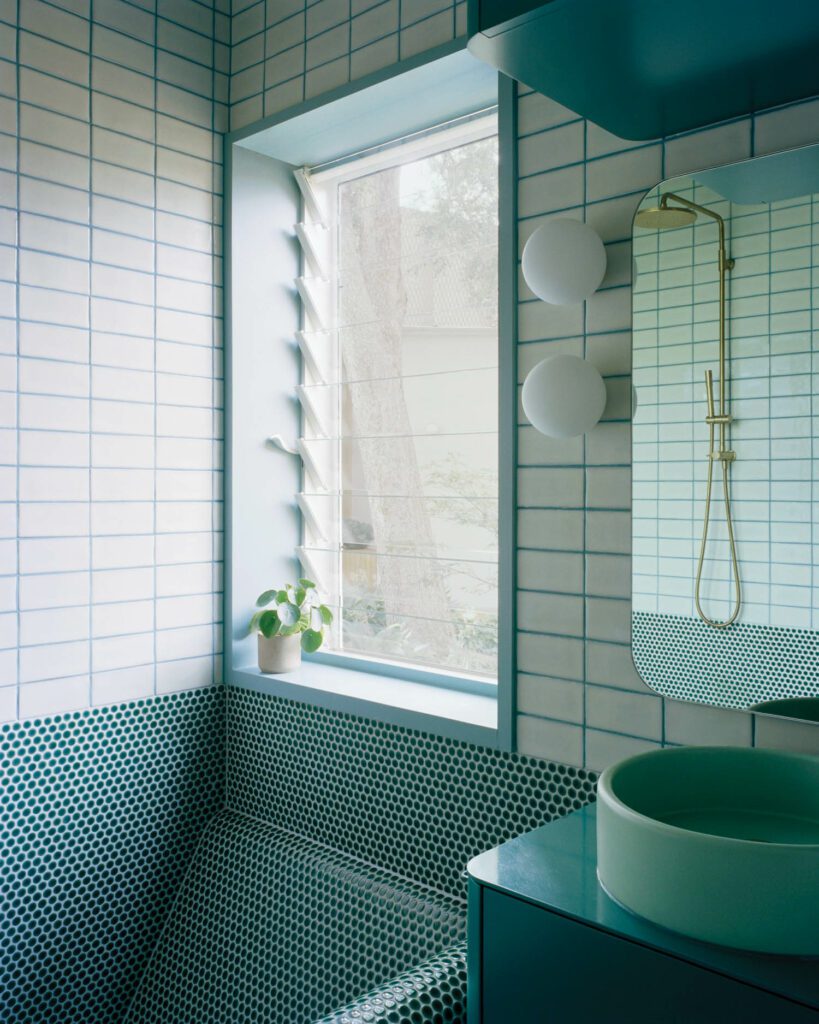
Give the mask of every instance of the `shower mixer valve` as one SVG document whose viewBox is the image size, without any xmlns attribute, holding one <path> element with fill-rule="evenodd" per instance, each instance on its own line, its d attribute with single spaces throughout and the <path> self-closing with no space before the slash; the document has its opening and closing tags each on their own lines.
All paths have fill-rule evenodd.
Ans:
<svg viewBox="0 0 819 1024">
<path fill-rule="evenodd" d="M 708 457 L 711 461 L 730 462 L 736 460 L 736 453 L 726 448 L 724 428 L 733 422 L 733 417 L 728 413 L 722 413 L 716 414 L 713 393 L 713 373 L 708 369 L 705 373 L 706 393 L 708 412 L 704 420 L 710 429 L 710 437 Z M 723 428 L 720 432 L 719 447 L 715 449 L 715 424 Z"/>
</svg>

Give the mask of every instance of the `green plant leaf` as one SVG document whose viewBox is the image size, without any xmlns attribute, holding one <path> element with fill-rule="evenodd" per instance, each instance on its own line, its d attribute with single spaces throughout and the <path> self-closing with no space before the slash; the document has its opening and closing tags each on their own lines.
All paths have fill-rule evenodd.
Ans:
<svg viewBox="0 0 819 1024">
<path fill-rule="evenodd" d="M 296 604 L 289 602 L 285 602 L 277 605 L 277 614 L 283 626 L 289 628 L 297 625 L 300 617 L 300 609 Z"/>
<path fill-rule="evenodd" d="M 322 604 L 318 609 L 320 613 L 322 621 L 325 625 L 330 625 L 333 620 L 333 613 L 327 606 Z"/>
<path fill-rule="evenodd" d="M 251 635 L 258 630 L 259 619 L 260 619 L 263 612 L 259 611 L 254 613 L 250 620 L 247 635 Z"/>
<path fill-rule="evenodd" d="M 259 628 L 264 636 L 268 638 L 272 637 L 279 631 L 280 623 L 279 617 L 276 611 L 272 610 L 268 610 L 263 612 L 259 619 Z"/>
<path fill-rule="evenodd" d="M 264 607 L 272 602 L 276 597 L 276 590 L 266 590 L 257 598 L 256 605 L 259 607 Z"/>
<path fill-rule="evenodd" d="M 301 578 L 297 581 L 301 587 L 305 589 L 315 589 L 316 585 L 313 581 L 305 578 Z"/>
<path fill-rule="evenodd" d="M 313 653 L 321 646 L 323 639 L 321 632 L 311 629 L 307 629 L 302 633 L 301 642 L 302 649 L 307 653 Z"/>
<path fill-rule="evenodd" d="M 275 592 L 275 600 L 277 604 L 286 603 L 288 599 L 288 595 L 286 589 L 281 589 Z"/>
<path fill-rule="evenodd" d="M 294 591 L 294 603 L 301 607 L 304 603 L 307 596 L 307 592 L 304 588 L 300 588 Z"/>
</svg>

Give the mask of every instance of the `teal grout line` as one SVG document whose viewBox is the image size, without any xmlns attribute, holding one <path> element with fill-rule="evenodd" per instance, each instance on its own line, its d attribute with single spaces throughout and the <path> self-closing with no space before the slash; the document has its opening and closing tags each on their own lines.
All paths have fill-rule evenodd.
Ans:
<svg viewBox="0 0 819 1024">
<path fill-rule="evenodd" d="M 93 706 L 94 666 L 95 655 L 94 606 L 94 592 L 95 576 L 92 570 L 94 539 L 92 514 L 93 504 L 93 476 L 92 469 L 94 461 L 93 446 L 93 359 L 91 339 L 94 253 L 94 243 L 95 233 L 91 226 L 93 219 L 93 160 L 89 153 L 88 166 L 89 224 L 88 267 L 89 265 L 87 316 L 89 329 L 88 336 L 88 486 L 87 494 L 88 508 L 89 564 L 89 596 L 88 619 L 89 632 L 88 647 L 88 703 Z M 88 61 L 88 120 L 89 126 L 94 126 L 94 74 L 93 47 L 90 45 Z M 94 15 L 94 0 L 89 0 L 89 23 L 93 25 Z M 89 127 L 89 134 L 93 133 L 93 128 Z M 156 651 L 154 646 L 154 660 L 156 660 Z"/>
<path fill-rule="evenodd" d="M 216 455 L 220 451 L 218 439 L 217 411 L 218 401 L 216 377 L 219 368 L 216 364 L 219 338 L 219 325 L 214 318 L 211 333 L 213 356 L 212 372 L 214 380 L 212 387 L 211 440 L 210 446 L 214 497 L 216 492 L 217 464 L 224 474 L 225 458 L 223 441 L 219 460 Z M 224 166 L 219 180 L 221 199 L 217 198 L 216 167 L 223 163 L 222 158 L 217 165 L 217 156 L 221 157 L 222 151 L 221 144 L 217 149 L 216 105 L 211 104 L 211 155 L 213 159 L 211 182 L 214 194 L 211 203 L 211 219 L 215 224 L 218 214 L 217 203 L 224 207 Z M 213 653 L 213 682 L 222 683 L 224 672 L 217 672 L 218 653 L 223 646 L 222 641 L 223 626 L 220 620 L 219 608 L 224 616 L 224 597 L 213 597 L 211 615 L 213 622 L 211 630 L 211 645 Z M 215 593 L 217 589 L 213 566 L 217 555 L 217 538 L 219 534 L 218 512 L 221 506 L 213 501 L 210 520 L 212 569 L 211 590 Z M 211 255 L 211 300 L 216 310 L 218 296 L 224 295 L 224 281 L 221 279 L 221 288 L 216 286 L 221 277 L 216 255 Z M 212 19 L 213 53 L 213 91 L 216 92 L 216 23 L 217 15 L 214 3 Z M 225 373 L 225 352 L 223 344 L 218 358 L 221 363 L 221 376 L 224 381 Z M 225 797 L 227 764 L 225 752 L 222 803 Z M 224 339 L 224 321 L 222 321 L 222 342 Z M 230 54 L 228 54 L 228 69 L 230 72 Z M 222 315 L 224 318 L 224 302 L 222 302 Z M 232 18 L 227 22 L 229 31 Z M 225 709 L 224 727 L 227 726 Z M 224 565 L 224 548 L 221 553 Z"/>
<path fill-rule="evenodd" d="M 158 684 L 157 662 L 158 654 L 157 629 L 157 601 L 158 585 L 156 532 L 158 527 L 157 508 L 158 475 L 157 470 L 157 404 L 154 400 L 152 417 L 153 437 L 153 493 L 152 522 L 154 534 L 153 545 L 152 595 L 152 609 L 153 679 L 153 693 L 157 694 Z M 158 332 L 157 301 L 157 281 L 156 208 L 158 204 L 157 184 L 158 174 L 158 116 L 156 110 L 158 103 L 158 85 L 155 77 L 153 88 L 154 109 L 153 120 L 153 129 L 155 144 L 153 152 L 153 203 L 154 207 L 152 248 L 153 254 L 152 294 L 153 304 L 153 333 L 154 337 L 153 354 L 153 394 L 155 399 L 157 394 L 157 347 L 156 340 Z M 158 16 L 153 21 L 154 36 L 155 72 L 158 70 L 156 64 L 156 55 L 158 51 Z"/>
<path fill-rule="evenodd" d="M 21 650 L 20 641 L 22 626 L 20 574 L 21 556 L 20 484 L 21 437 L 20 402 L 18 398 L 15 404 L 15 450 L 17 466 L 15 472 L 15 522 L 16 542 L 15 546 L 16 566 L 15 600 L 17 633 L 16 676 L 14 685 L 16 689 L 16 719 L 21 719 Z M 15 264 L 15 346 L 16 362 L 15 373 L 16 393 L 20 393 L 20 309 L 21 297 L 19 252 Z M 15 228 L 15 242 L 18 248 L 20 239 L 19 212 L 21 201 L 20 174 L 21 144 L 18 132 L 15 151 L 16 159 L 16 174 L 15 193 L 17 210 Z M 16 124 L 20 124 L 20 67 L 18 62 L 15 72 L 16 95 L 15 106 Z M 20 53 L 20 0 L 16 0 L 15 55 Z"/>
<path fill-rule="evenodd" d="M 588 720 L 588 682 L 587 673 L 588 615 L 587 606 L 588 596 L 587 591 L 589 567 L 587 506 L 588 502 L 588 438 L 585 432 L 582 438 L 583 469 L 581 485 L 582 489 L 582 546 L 583 550 L 582 579 L 582 634 L 583 640 L 582 663 L 582 707 L 583 727 L 581 736 L 582 746 L 583 766 L 588 764 L 587 736 Z M 582 124 L 583 138 L 583 220 L 587 222 L 588 177 L 586 161 L 588 153 L 588 121 L 584 119 Z M 588 357 L 588 302 L 582 302 L 582 313 L 583 358 Z"/>
</svg>

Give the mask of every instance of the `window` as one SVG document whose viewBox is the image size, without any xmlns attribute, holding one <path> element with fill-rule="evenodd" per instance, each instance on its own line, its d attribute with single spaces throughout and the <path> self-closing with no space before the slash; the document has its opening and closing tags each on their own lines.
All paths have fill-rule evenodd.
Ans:
<svg viewBox="0 0 819 1024">
<path fill-rule="evenodd" d="M 303 321 L 298 337 L 304 373 L 298 392 L 303 412 L 303 490 L 298 499 L 304 521 L 300 560 L 336 613 L 326 650 L 352 657 L 396 662 L 425 670 L 496 680 L 498 656 L 498 149 L 496 115 L 481 114 L 324 167 L 304 168 L 296 173 L 303 197 L 303 223 L 296 229 L 303 249 L 303 274 L 296 282 L 302 299 Z"/>
</svg>

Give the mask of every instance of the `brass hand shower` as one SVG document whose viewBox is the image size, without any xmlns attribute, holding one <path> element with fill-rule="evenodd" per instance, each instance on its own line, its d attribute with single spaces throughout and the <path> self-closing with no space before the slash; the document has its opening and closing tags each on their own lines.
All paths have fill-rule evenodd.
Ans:
<svg viewBox="0 0 819 1024">
<path fill-rule="evenodd" d="M 727 628 L 737 619 L 741 606 L 741 585 L 731 509 L 729 479 L 730 465 L 736 458 L 736 453 L 728 448 L 727 428 L 732 421 L 726 402 L 726 275 L 734 266 L 734 260 L 726 256 L 724 220 L 720 215 L 673 193 L 664 193 L 658 207 L 638 211 L 634 222 L 640 226 L 660 229 L 685 226 L 693 223 L 698 213 L 717 221 L 719 237 L 719 412 L 715 410 L 713 390 L 713 374 L 710 369 L 705 372 L 707 411 L 706 422 L 709 428 L 709 447 L 705 506 L 695 585 L 695 607 L 702 621 L 715 628 Z M 720 462 L 722 467 L 723 497 L 734 584 L 735 598 L 732 613 L 724 620 L 710 618 L 703 610 L 700 595 L 702 574 L 710 522 L 714 462 Z M 719 427 L 717 447 L 715 427 Z M 668 206 L 669 199 L 678 205 Z"/>
<path fill-rule="evenodd" d="M 741 605 L 741 588 L 731 510 L 729 480 L 729 464 L 736 459 L 735 452 L 725 449 L 725 428 L 731 420 L 730 416 L 723 413 L 715 416 L 713 392 L 713 375 L 711 370 L 706 370 L 705 376 L 708 411 L 706 422 L 709 426 L 709 450 L 705 504 L 702 533 L 695 584 L 695 603 L 698 614 L 705 623 L 716 628 L 727 628 L 737 619 Z M 735 588 L 735 601 L 732 613 L 728 619 L 722 621 L 709 618 L 702 609 L 700 595 L 701 579 L 709 527 L 713 477 L 713 467 L 715 460 L 722 464 L 723 495 L 730 552 Z M 720 425 L 720 441 L 719 448 L 715 450 L 715 424 Z"/>
</svg>

